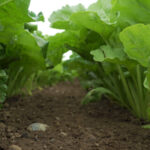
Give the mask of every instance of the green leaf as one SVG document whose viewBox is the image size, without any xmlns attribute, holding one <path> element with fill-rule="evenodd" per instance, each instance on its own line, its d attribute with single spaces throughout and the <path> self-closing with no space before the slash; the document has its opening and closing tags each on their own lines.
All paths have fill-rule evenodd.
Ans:
<svg viewBox="0 0 150 150">
<path fill-rule="evenodd" d="M 43 57 L 46 58 L 47 57 L 47 53 L 49 42 L 39 35 L 38 32 L 34 32 L 33 36 L 34 36 L 37 42 L 38 46 L 42 48 Z"/>
<path fill-rule="evenodd" d="M 88 29 L 84 29 L 82 30 L 78 30 L 74 31 L 70 30 L 57 34 L 54 36 L 50 36 L 49 39 L 48 54 L 47 56 L 53 64 L 54 65 L 56 65 L 60 63 L 62 59 L 62 56 L 66 51 L 71 50 L 77 53 L 81 56 L 87 60 L 92 60 L 92 56 L 90 55 L 90 51 L 97 48 L 104 43 L 104 42 L 100 35 L 95 32 L 87 30 Z"/>
<path fill-rule="evenodd" d="M 112 0 L 98 0 L 97 2 L 90 5 L 88 9 L 88 11 L 92 11 L 97 13 L 101 19 L 103 21 L 108 24 L 115 24 L 116 22 L 117 17 L 116 15 L 112 13 L 112 5 L 113 7 L 112 2 Z"/>
<path fill-rule="evenodd" d="M 150 9 L 148 9 L 145 7 L 148 1 L 146 0 L 112 0 L 112 6 L 113 4 L 112 11 L 111 13 L 116 14 L 118 15 L 117 24 L 117 25 L 122 27 L 123 28 L 127 26 L 132 25 L 138 23 L 143 23 L 145 24 L 150 23 Z"/>
<path fill-rule="evenodd" d="M 72 14 L 71 19 L 74 22 L 79 25 L 83 25 L 82 26 L 98 33 L 103 37 L 105 38 L 109 36 L 112 33 L 113 29 L 112 25 L 109 25 L 107 24 L 103 21 L 101 19 L 98 15 L 97 13 L 93 12 L 85 11 L 87 12 L 80 12 Z"/>
<path fill-rule="evenodd" d="M 33 21 L 28 15 L 28 9 L 30 2 L 30 0 L 2 0 L 4 1 L 0 2 L 0 22 L 5 23 L 11 23 L 18 24 L 26 22 Z"/>
<path fill-rule="evenodd" d="M 75 36 L 77 35 L 73 32 L 69 31 L 64 31 L 66 32 L 56 34 L 55 36 L 50 36 L 49 39 L 49 43 L 50 43 L 48 47 L 48 54 L 47 56 L 53 64 L 54 65 L 56 65 L 60 63 L 62 59 L 63 54 L 68 50 L 69 50 L 66 46 L 67 44 L 71 46 L 79 45 L 78 44 L 78 36 Z"/>
<path fill-rule="evenodd" d="M 45 61 L 43 57 L 41 49 L 38 45 L 36 41 L 36 40 L 32 34 L 26 31 L 23 32 L 17 36 L 17 38 L 7 45 L 7 56 L 14 58 L 15 58 L 15 60 L 8 64 L 8 73 L 9 77 L 8 84 L 8 95 L 11 96 L 18 90 L 22 90 L 20 89 L 23 88 L 26 82 L 30 77 L 31 75 L 35 73 L 39 70 L 41 70 L 45 69 Z"/>
<path fill-rule="evenodd" d="M 102 46 L 98 49 L 91 52 L 91 53 L 94 57 L 94 60 L 100 62 L 106 61 L 111 62 L 117 63 L 120 62 L 125 61 L 126 57 L 125 53 L 124 52 L 121 48 L 111 48 L 110 46 L 106 45 L 107 46 Z"/>
<path fill-rule="evenodd" d="M 27 25 L 27 23 L 35 21 L 43 21 L 43 16 L 41 12 L 37 16 L 33 13 L 28 11 L 30 0 L 1 0 L 0 3 L 0 58 L 0 67 L 5 69 L 7 70 L 7 74 L 9 78 L 7 82 L 8 86 L 7 92 L 8 96 L 12 96 L 12 95 L 17 93 L 17 91 L 21 91 L 22 88 L 24 88 L 25 84 L 33 74 L 34 74 L 39 70 L 45 69 L 45 61 L 43 57 L 42 50 L 43 49 L 45 45 L 40 41 L 36 40 L 34 36 L 29 32 L 29 29 L 32 33 L 35 29 L 36 31 L 36 26 L 32 27 L 28 24 L 30 26 L 26 27 L 25 28 L 24 24 Z M 1 91 L 0 95 L 2 98 L 1 102 L 5 100 L 4 99 L 6 95 L 6 90 L 7 86 L 1 82 L 5 82 L 6 79 L 1 81 L 1 75 L 0 77 L 0 91 Z"/>
<path fill-rule="evenodd" d="M 146 67 L 147 67 L 149 63 L 150 51 L 150 41 L 149 43 L 150 37 L 150 25 L 139 24 L 135 24 L 137 25 L 134 25 L 124 29 L 120 34 L 120 40 L 121 40 L 123 44 L 125 49 L 124 50 L 130 58 L 137 61 L 142 65 Z"/>
<path fill-rule="evenodd" d="M 30 2 L 30 0 L 3 0 L 0 4 L 0 42 L 7 44 L 10 40 L 15 34 L 18 34 L 24 30 L 24 23 L 31 22 L 35 21 L 30 17 L 29 18 L 28 9 Z"/>
<path fill-rule="evenodd" d="M 59 29 L 65 29 L 76 28 L 76 25 L 71 22 L 70 18 L 72 14 L 76 12 L 85 11 L 84 5 L 83 7 L 80 3 L 79 5 L 70 7 L 70 6 L 67 5 L 61 9 L 57 11 L 53 12 L 49 19 L 49 20 L 51 23 L 51 27 Z"/>
<path fill-rule="evenodd" d="M 147 9 L 148 9 L 149 12 L 150 6 L 150 1 L 146 0 L 138 0 L 139 4 L 143 7 Z"/>
<path fill-rule="evenodd" d="M 43 59 L 41 50 L 32 34 L 31 34 L 28 32 L 24 30 L 25 31 L 14 37 L 8 45 L 7 48 L 7 55 L 17 55 L 15 56 L 20 55 L 22 58 L 25 55 L 31 58 L 32 57 L 33 62 L 34 60 L 41 66 L 36 66 L 39 67 L 44 66 L 44 59 Z"/>
</svg>

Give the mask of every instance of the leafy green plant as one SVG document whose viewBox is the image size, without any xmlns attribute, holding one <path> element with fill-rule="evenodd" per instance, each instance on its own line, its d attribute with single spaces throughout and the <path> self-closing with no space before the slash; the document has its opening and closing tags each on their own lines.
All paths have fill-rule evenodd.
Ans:
<svg viewBox="0 0 150 150">
<path fill-rule="evenodd" d="M 88 89 L 92 89 L 87 95 L 82 102 L 82 104 L 86 104 L 90 102 L 96 101 L 102 98 L 103 94 L 110 99 L 131 111 L 137 117 L 150 121 L 150 46 L 149 42 L 150 32 L 150 19 L 149 15 L 150 3 L 146 0 L 100 0 L 86 8 L 80 4 L 76 6 L 66 6 L 52 14 L 49 19 L 53 28 L 64 29 L 64 32 L 57 34 L 53 36 L 45 37 L 37 30 L 37 26 L 31 24 L 31 22 L 40 21 L 45 21 L 42 13 L 37 14 L 27 11 L 31 0 L 15 0 L 11 1 L 3 0 L 0 3 L 0 90 L 0 106 L 4 101 L 7 95 L 8 96 L 16 95 L 25 91 L 31 94 L 31 90 L 36 86 L 52 85 L 60 81 L 72 79 L 76 77 L 80 79 L 82 85 Z M 63 54 L 72 49 L 73 54 L 70 59 L 64 62 L 63 59 Z"/>
<path fill-rule="evenodd" d="M 67 6 L 53 13 L 50 18 L 51 26 L 58 29 L 65 29 L 64 33 L 57 34 L 48 40 L 53 44 L 48 46 L 49 59 L 51 59 L 54 65 L 60 63 L 62 56 L 66 51 L 71 50 L 79 55 L 84 63 L 88 61 L 92 64 L 96 63 L 98 66 L 94 72 L 97 76 L 96 79 L 100 81 L 93 90 L 89 92 L 83 101 L 83 105 L 96 100 L 104 94 L 104 95 L 120 104 L 120 105 L 129 109 L 137 117 L 150 121 L 150 113 L 149 109 L 150 99 L 149 101 L 150 91 L 149 58 L 150 57 L 149 50 L 149 25 L 144 25 L 150 23 L 149 14 L 150 3 L 145 0 L 128 0 L 124 1 L 120 0 L 99 0 L 87 9 L 80 9 L 82 5 L 79 5 L 72 7 Z M 81 63 L 73 68 L 75 70 L 79 73 L 78 69 L 82 68 L 82 72 L 93 72 L 92 68 L 81 67 Z M 79 63 L 78 59 L 74 59 L 74 63 L 72 63 L 72 59 L 69 59 L 67 65 L 75 64 Z M 88 75 L 83 74 L 78 74 L 82 79 L 87 78 L 88 80 Z M 70 11 L 73 7 L 76 11 Z M 58 53 L 60 57 L 56 57 Z"/>
<path fill-rule="evenodd" d="M 70 81 L 74 79 L 76 75 L 75 73 L 71 71 L 69 72 L 68 70 L 66 71 L 63 66 L 63 64 L 59 64 L 54 67 L 55 68 L 45 70 L 43 71 L 39 71 L 37 75 L 36 73 L 36 77 L 34 79 L 34 83 L 38 85 L 37 86 L 45 87 L 46 86 L 51 86 L 57 83 L 64 81 L 68 81 L 68 80 Z"/>
<path fill-rule="evenodd" d="M 30 24 L 30 22 L 40 21 L 44 21 L 44 17 L 43 17 L 42 13 L 36 14 L 28 11 L 29 3 L 30 5 L 30 0 L 21 0 L 23 1 L 17 0 L 10 1 L 6 0 L 2 0 L 0 3 L 0 68 L 5 70 L 8 76 L 8 79 L 6 83 L 7 87 L 7 96 L 12 96 L 16 94 L 20 94 L 20 93 L 24 88 L 28 88 L 27 82 L 31 82 L 32 85 L 33 80 L 31 80 L 34 74 L 35 74 L 40 70 L 41 70 L 45 69 L 44 48 L 43 43 L 42 47 L 39 43 L 40 40 L 42 41 L 42 39 L 37 39 L 33 34 L 37 29 L 37 27 Z M 31 91 L 28 90 L 29 94 Z"/>
</svg>

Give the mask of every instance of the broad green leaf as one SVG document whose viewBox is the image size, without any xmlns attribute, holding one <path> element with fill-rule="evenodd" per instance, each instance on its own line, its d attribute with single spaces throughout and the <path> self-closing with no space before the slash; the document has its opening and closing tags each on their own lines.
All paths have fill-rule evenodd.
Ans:
<svg viewBox="0 0 150 150">
<path fill-rule="evenodd" d="M 0 57 L 0 67 L 6 69 L 7 69 L 7 73 L 9 77 L 8 81 L 7 82 L 8 86 L 7 93 L 9 96 L 15 94 L 17 90 L 18 91 L 22 89 L 29 78 L 35 73 L 39 70 L 41 70 L 45 68 L 45 61 L 42 54 L 42 49 L 41 45 L 37 42 L 34 36 L 28 31 L 24 29 L 24 24 L 29 22 L 38 21 L 43 21 L 43 16 L 41 12 L 37 17 L 33 12 L 29 13 L 28 9 L 30 2 L 30 0 L 1 0 L 0 3 Z M 0 91 L 2 91 L 6 90 L 6 85 L 2 84 L 0 84 L 0 85 L 4 85 L 0 87 Z M 3 98 L 3 101 L 6 94 L 6 92 L 1 93 L 3 94 L 0 93 Z M 1 78 L 0 81 L 1 83 Z"/>
<path fill-rule="evenodd" d="M 35 39 L 32 34 L 27 31 L 25 31 L 23 32 L 17 36 L 17 38 L 7 45 L 7 54 L 8 58 L 10 56 L 14 59 L 15 57 L 15 60 L 8 64 L 8 73 L 9 77 L 8 84 L 8 95 L 11 96 L 16 93 L 18 93 L 15 91 L 19 90 L 24 87 L 24 86 L 26 82 L 30 77 L 33 73 L 35 73 L 39 70 L 41 70 L 45 68 L 45 61 L 42 54 L 41 49 L 37 44 L 36 40 Z"/>
<path fill-rule="evenodd" d="M 107 24 L 103 21 L 101 19 L 98 15 L 98 14 L 94 12 L 87 11 L 85 12 L 81 12 L 75 13 L 71 16 L 71 20 L 77 24 L 82 25 L 82 26 L 98 33 L 103 37 L 105 38 L 109 36 L 112 32 L 113 31 L 113 27 L 112 26 Z"/>
<path fill-rule="evenodd" d="M 121 26 L 123 28 L 127 26 L 132 25 L 137 23 L 145 23 L 145 24 L 150 23 L 150 9 L 147 9 L 146 7 L 143 6 L 146 5 L 147 3 L 144 4 L 144 2 L 143 2 L 144 5 L 142 5 L 142 3 L 140 1 L 143 1 L 143 0 L 141 0 L 139 1 L 139 0 L 112 0 L 113 8 L 112 8 L 112 12 L 113 14 L 117 14 L 118 15 L 118 19 L 117 19 L 118 25 Z M 145 0 L 144 1 L 145 1 Z"/>
<path fill-rule="evenodd" d="M 71 22 L 70 18 L 72 14 L 76 12 L 85 11 L 84 5 L 83 7 L 80 3 L 79 5 L 70 7 L 70 6 L 67 5 L 61 9 L 57 11 L 53 12 L 49 19 L 49 20 L 51 23 L 51 27 L 59 29 L 67 29 L 74 28 L 77 26 Z"/>
<path fill-rule="evenodd" d="M 85 29 L 81 30 L 73 31 L 69 30 L 62 33 L 57 34 L 54 36 L 49 37 L 48 55 L 47 56 L 54 65 L 59 64 L 61 61 L 63 53 L 64 53 L 69 50 L 71 50 L 77 53 L 81 56 L 87 60 L 92 60 L 92 56 L 90 55 L 90 51 L 99 47 L 99 46 L 104 44 L 104 40 L 102 38 L 98 33 L 92 31 L 86 30 L 88 29 Z"/>
<path fill-rule="evenodd" d="M 38 68 L 42 69 L 43 67 L 44 69 L 45 63 L 44 59 L 42 55 L 41 49 L 38 45 L 35 38 L 30 33 L 26 31 L 23 32 L 19 35 L 17 36 L 16 40 L 12 41 L 7 48 L 7 51 L 8 55 L 15 53 L 19 55 L 21 59 L 20 61 L 23 61 L 23 59 L 31 59 L 32 62 L 33 60 L 33 64 L 31 65 L 28 64 L 27 60 L 24 60 L 24 65 L 27 65 L 28 67 L 32 67 L 33 70 L 36 70 Z M 29 58 L 26 58 L 27 57 Z"/>
<path fill-rule="evenodd" d="M 0 3 L 0 42 L 7 44 L 11 39 L 13 36 L 19 34 L 24 31 L 24 24 L 30 22 L 39 21 L 43 21 L 44 19 L 42 12 L 41 14 L 40 12 L 37 16 L 32 12 L 29 13 L 28 9 L 30 2 L 30 0 L 2 0 L 4 1 Z"/>
<path fill-rule="evenodd" d="M 134 25 L 124 29 L 120 34 L 120 40 L 121 40 L 123 44 L 125 49 L 124 50 L 130 58 L 137 61 L 142 65 L 146 67 L 147 67 L 149 63 L 150 51 L 150 44 L 149 39 L 150 41 L 150 25 L 139 24 L 135 24 L 137 25 Z"/>
<path fill-rule="evenodd" d="M 148 9 L 150 9 L 150 1 L 148 0 L 138 0 L 140 6 L 141 5 L 143 7 L 144 7 Z"/>
<path fill-rule="evenodd" d="M 5 43 L 5 44 L 9 42 L 12 37 L 16 34 L 18 34 L 24 30 L 24 23 L 25 23 L 29 22 L 34 21 L 31 17 L 29 17 L 28 13 L 28 9 L 30 2 L 30 0 L 3 0 L 0 4 L 0 42 Z"/>
<path fill-rule="evenodd" d="M 67 32 L 59 33 L 54 36 L 49 37 L 49 43 L 50 43 L 48 47 L 48 54 L 47 56 L 53 64 L 54 65 L 56 65 L 60 63 L 62 59 L 63 53 L 64 53 L 68 50 L 70 49 L 66 48 L 66 46 L 67 44 L 71 46 L 79 45 L 78 44 L 78 36 L 75 36 L 77 35 L 73 33 L 75 32 L 65 31 Z"/>
<path fill-rule="evenodd" d="M 40 61 L 42 58 L 42 62 L 43 61 L 41 50 L 32 34 L 31 34 L 28 32 L 24 30 L 25 31 L 21 33 L 13 38 L 13 39 L 8 45 L 7 50 L 7 54 L 9 55 L 13 55 L 13 53 L 19 54 L 20 56 L 20 53 L 23 57 L 23 55 L 27 55 L 33 58 L 34 60 L 35 58 L 40 65 Z M 41 58 L 41 59 L 38 58 L 42 57 Z M 43 63 L 42 64 L 43 66 Z"/>
<path fill-rule="evenodd" d="M 115 24 L 116 22 L 117 16 L 111 12 L 113 4 L 112 6 L 112 0 L 98 0 L 97 2 L 90 5 L 88 9 L 88 11 L 92 11 L 97 13 L 101 19 L 103 21 L 108 24 Z"/>
<path fill-rule="evenodd" d="M 3 2 L 0 2 L 0 22 L 5 23 L 11 23 L 18 24 L 26 22 L 33 21 L 28 15 L 28 9 L 30 2 L 30 0 L 3 0 Z"/>
</svg>

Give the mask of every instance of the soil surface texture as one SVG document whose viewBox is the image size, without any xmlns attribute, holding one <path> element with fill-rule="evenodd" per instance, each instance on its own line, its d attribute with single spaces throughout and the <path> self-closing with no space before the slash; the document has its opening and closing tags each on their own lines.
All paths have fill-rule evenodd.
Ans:
<svg viewBox="0 0 150 150">
<path fill-rule="evenodd" d="M 4 104 L 4 108 L 0 112 L 0 150 L 9 150 L 10 145 L 15 145 L 19 146 L 23 150 L 150 150 L 150 130 L 141 128 L 141 122 L 130 114 L 126 109 L 121 108 L 115 104 L 105 99 L 96 103 L 92 103 L 85 106 L 81 106 L 80 103 L 82 99 L 86 93 L 80 86 L 80 85 L 77 81 L 73 83 L 68 82 L 58 84 L 52 87 L 46 88 L 40 91 L 34 91 L 32 96 L 28 96 L 14 97 L 9 100 Z M 33 123 L 43 123 L 49 125 L 49 128 L 44 132 L 40 131 L 40 132 L 35 131 L 33 132 L 27 130 L 27 127 Z"/>
</svg>

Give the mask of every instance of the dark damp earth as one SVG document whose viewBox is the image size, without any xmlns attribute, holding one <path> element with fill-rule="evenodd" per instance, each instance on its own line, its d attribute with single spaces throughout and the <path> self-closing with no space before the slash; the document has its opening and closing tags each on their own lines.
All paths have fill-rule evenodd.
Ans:
<svg viewBox="0 0 150 150">
<path fill-rule="evenodd" d="M 10 99 L 5 103 L 4 107 L 0 112 L 0 150 L 8 150 L 10 145 L 17 145 L 23 149 L 21 150 L 150 150 L 150 130 L 141 128 L 141 122 L 130 114 L 128 111 L 105 99 L 97 103 L 93 103 L 86 106 L 81 106 L 80 103 L 82 99 L 86 93 L 80 86 L 80 85 L 77 81 L 73 83 L 61 83 L 52 87 L 46 88 L 40 91 L 34 91 L 32 96 L 25 96 L 15 97 Z M 36 122 L 43 123 L 49 125 L 49 129 L 45 132 L 31 132 L 26 129 L 31 124 Z"/>
</svg>

